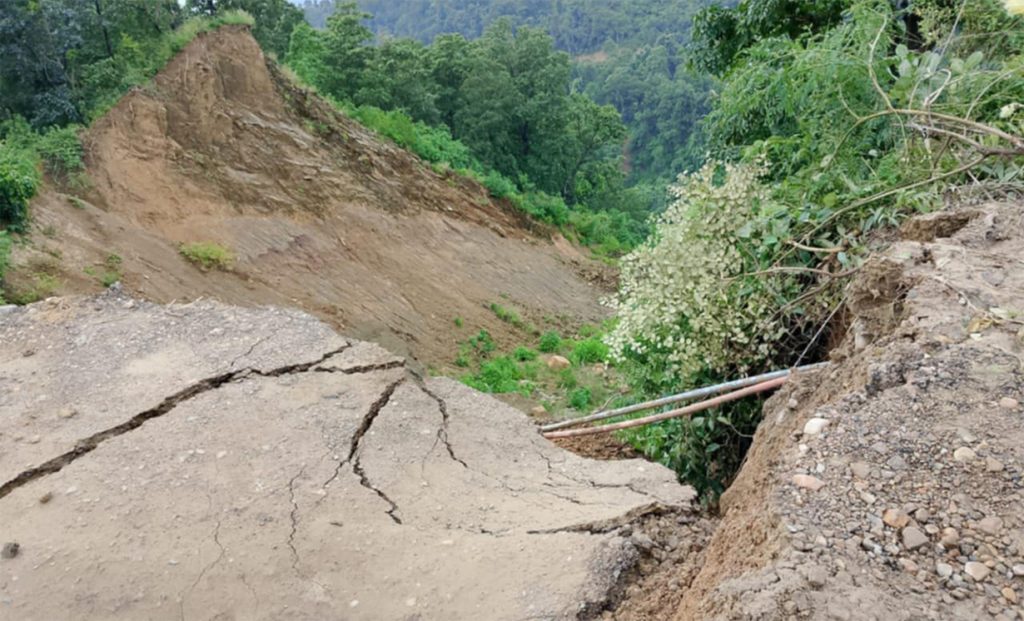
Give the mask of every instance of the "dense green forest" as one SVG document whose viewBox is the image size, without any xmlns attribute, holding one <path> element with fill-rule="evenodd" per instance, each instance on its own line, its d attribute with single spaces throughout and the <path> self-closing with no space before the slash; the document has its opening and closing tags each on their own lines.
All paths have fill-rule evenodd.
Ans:
<svg viewBox="0 0 1024 621">
<path fill-rule="evenodd" d="M 687 54 L 692 18 L 709 0 L 652 0 L 644 2 L 624 2 L 620 0 L 532 0 L 527 2 L 446 0 L 405 0 L 401 1 L 361 0 L 358 5 L 370 15 L 366 22 L 382 42 L 402 36 L 428 44 L 441 35 L 458 34 L 471 40 L 479 37 L 493 24 L 503 20 L 514 27 L 527 26 L 550 34 L 556 48 L 572 55 L 573 88 L 601 104 L 614 105 L 629 128 L 624 151 L 632 185 L 646 184 L 648 194 L 661 199 L 661 189 L 682 170 L 696 168 L 702 162 L 704 151 L 697 121 L 707 113 L 712 82 L 707 76 L 688 70 Z M 332 0 L 305 0 L 303 7 L 310 24 L 321 29 L 338 4 Z"/>
</svg>

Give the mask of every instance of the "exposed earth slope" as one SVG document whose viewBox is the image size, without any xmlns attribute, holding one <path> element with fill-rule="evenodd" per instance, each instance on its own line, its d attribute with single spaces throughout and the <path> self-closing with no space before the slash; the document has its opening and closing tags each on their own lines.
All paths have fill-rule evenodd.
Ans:
<svg viewBox="0 0 1024 621">
<path fill-rule="evenodd" d="M 1024 357 L 1024 217 L 1019 204 L 996 204 L 935 214 L 907 223 L 902 240 L 863 268 L 848 292 L 849 332 L 830 369 L 797 379 L 769 401 L 750 453 L 738 479 L 722 499 L 723 517 L 705 553 L 704 566 L 688 588 L 677 616 L 680 621 L 700 619 L 800 619 L 875 620 L 1024 619 Z"/>
<path fill-rule="evenodd" d="M 639 532 L 645 519 L 684 516 L 691 510 L 692 489 L 678 485 L 672 471 L 640 460 L 601 462 L 580 458 L 543 440 L 525 415 L 451 380 L 421 378 L 381 347 L 339 337 L 322 323 L 299 311 L 237 308 L 209 302 L 164 306 L 133 300 L 115 290 L 95 298 L 55 298 L 25 307 L 3 307 L 0 331 L 0 538 L 20 546 L 15 556 L 0 560 L 0 618 L 21 620 L 80 619 L 569 619 L 596 614 L 620 596 L 621 585 L 651 540 Z"/>
<path fill-rule="evenodd" d="M 454 359 L 453 318 L 462 317 L 471 328 L 486 327 L 500 342 L 510 329 L 485 308 L 502 296 L 539 322 L 543 316 L 589 322 L 605 315 L 597 302 L 600 292 L 580 274 L 601 272 L 568 243 L 534 226 L 510 206 L 491 201 L 484 187 L 454 174 L 437 174 L 427 164 L 339 114 L 316 96 L 296 87 L 261 51 L 245 27 L 226 27 L 193 40 L 147 87 L 132 91 L 86 133 L 87 187 L 46 188 L 32 204 L 33 244 L 15 250 L 15 267 L 7 276 L 13 288 L 41 288 L 44 294 L 99 291 L 99 278 L 85 272 L 105 272 L 112 259 L 127 290 L 158 302 L 212 297 L 229 303 L 298 306 L 351 335 L 372 340 L 437 365 Z M 216 242 L 237 257 L 232 271 L 202 270 L 179 256 L 180 243 Z"/>
</svg>

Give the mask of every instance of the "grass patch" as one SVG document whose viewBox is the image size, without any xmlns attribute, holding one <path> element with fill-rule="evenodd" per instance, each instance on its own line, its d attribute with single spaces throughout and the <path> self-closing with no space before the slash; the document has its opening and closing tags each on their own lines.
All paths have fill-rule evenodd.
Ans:
<svg viewBox="0 0 1024 621">
<path fill-rule="evenodd" d="M 230 270 L 234 259 L 233 254 L 227 249 L 213 242 L 196 242 L 198 243 L 182 244 L 179 248 L 180 254 L 187 260 L 204 270 L 216 269 L 225 271 Z"/>
<path fill-rule="evenodd" d="M 560 334 L 555 331 L 550 331 L 543 334 L 539 340 L 538 348 L 540 352 L 549 353 L 554 353 L 558 351 L 561 345 L 562 341 Z"/>
<path fill-rule="evenodd" d="M 89 266 L 84 269 L 85 273 L 95 278 L 104 288 L 108 288 L 123 278 L 121 268 L 123 261 L 119 255 L 112 253 L 106 257 L 102 266 Z"/>
</svg>

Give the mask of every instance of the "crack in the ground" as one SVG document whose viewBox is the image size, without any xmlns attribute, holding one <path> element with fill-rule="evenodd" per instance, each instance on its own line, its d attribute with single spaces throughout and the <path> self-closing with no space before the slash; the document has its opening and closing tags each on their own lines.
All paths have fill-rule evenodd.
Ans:
<svg viewBox="0 0 1024 621">
<path fill-rule="evenodd" d="M 218 520 L 212 535 L 212 539 L 218 547 L 220 551 L 219 555 L 210 563 L 203 567 L 203 568 L 188 589 L 182 596 L 179 604 L 181 620 L 184 620 L 185 616 L 184 612 L 187 599 L 202 580 L 204 576 L 226 556 L 226 550 L 219 540 L 219 536 L 222 520 Z"/>
<path fill-rule="evenodd" d="M 363 468 L 358 453 L 362 439 L 372 426 L 376 418 L 389 402 L 397 388 L 406 381 L 405 376 L 389 385 L 378 399 L 370 407 L 352 438 L 348 458 L 338 466 L 335 477 L 340 470 L 344 463 L 351 463 L 353 472 L 358 476 L 362 486 L 372 491 L 390 506 L 387 514 L 395 524 L 402 524 L 401 518 L 397 515 L 399 510 L 397 504 L 382 490 L 374 486 Z"/>
<path fill-rule="evenodd" d="M 232 368 L 241 360 L 251 355 L 257 347 L 271 338 L 270 336 L 266 336 L 258 339 L 250 346 L 246 352 L 235 357 L 232 361 L 228 368 Z"/>
<path fill-rule="evenodd" d="M 645 490 L 639 489 L 632 483 L 623 483 L 619 484 L 611 483 L 600 483 L 596 482 L 591 479 L 582 479 L 575 477 L 564 471 L 556 471 L 549 457 L 543 454 L 540 450 L 536 450 L 537 455 L 547 464 L 547 468 L 549 475 L 558 475 L 569 481 L 594 488 L 603 489 L 627 489 L 639 495 L 653 498 L 656 496 Z"/>
<path fill-rule="evenodd" d="M 294 541 L 298 528 L 298 515 L 299 509 L 295 494 L 295 482 L 305 473 L 305 466 L 303 466 L 296 475 L 289 480 L 288 488 L 290 503 L 292 507 L 289 516 L 291 528 L 287 540 L 287 544 L 291 552 L 292 560 L 292 568 L 295 573 L 301 575 L 298 569 L 299 557 Z"/>
<path fill-rule="evenodd" d="M 608 533 L 630 524 L 643 517 L 651 515 L 663 515 L 673 513 L 679 509 L 658 502 L 654 502 L 633 509 L 620 516 L 606 519 L 554 528 L 546 529 L 529 530 L 525 533 L 532 535 L 540 535 L 564 533 L 579 533 L 595 535 Z"/>
<path fill-rule="evenodd" d="M 405 366 L 405 360 L 400 359 L 382 363 L 372 364 L 341 368 L 342 367 L 332 367 L 322 366 L 318 367 L 313 371 L 328 373 L 339 373 L 347 375 L 370 373 L 371 372 L 389 370 L 397 368 L 401 368 Z"/>
<path fill-rule="evenodd" d="M 316 360 L 309 362 L 292 364 L 266 371 L 248 368 L 219 374 L 202 380 L 183 389 L 164 399 L 156 406 L 137 414 L 128 420 L 118 425 L 101 431 L 78 441 L 74 448 L 37 466 L 24 470 L 15 477 L 0 486 L 0 499 L 35 480 L 58 472 L 68 465 L 99 447 L 102 443 L 140 428 L 150 420 L 164 416 L 181 404 L 229 383 L 240 381 L 252 376 L 269 378 L 305 372 L 351 347 L 349 342 L 341 347 L 326 353 Z"/>
<path fill-rule="evenodd" d="M 446 401 L 428 388 L 425 379 L 418 373 L 410 371 L 415 383 L 420 390 L 436 402 L 442 416 L 442 425 L 438 430 L 435 442 L 440 441 L 445 445 L 447 452 L 452 460 L 462 465 L 464 468 L 469 469 L 468 464 L 456 455 L 448 435 L 448 431 L 450 419 Z"/>
</svg>

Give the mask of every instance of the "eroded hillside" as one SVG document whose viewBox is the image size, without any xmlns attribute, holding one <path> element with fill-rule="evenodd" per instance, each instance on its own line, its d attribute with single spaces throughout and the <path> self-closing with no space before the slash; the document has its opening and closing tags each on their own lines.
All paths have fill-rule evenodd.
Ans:
<svg viewBox="0 0 1024 621">
<path fill-rule="evenodd" d="M 375 340 L 389 348 L 437 364 L 453 359 L 452 319 L 462 316 L 468 325 L 485 327 L 500 340 L 510 329 L 485 308 L 501 296 L 536 318 L 590 320 L 601 317 L 597 289 L 588 282 L 602 271 L 553 232 L 538 229 L 512 208 L 492 201 L 483 187 L 453 173 L 437 174 L 424 162 L 379 138 L 286 78 L 272 61 L 267 61 L 245 27 L 227 27 L 198 37 L 147 86 L 127 95 L 86 133 L 87 170 L 85 187 L 47 187 L 31 205 L 32 244 L 18 248 L 8 281 L 12 288 L 49 294 L 99 291 L 104 274 L 115 274 L 133 293 L 158 302 L 211 297 L 231 303 L 299 306 L 351 335 Z M 179 255 L 180 244 L 211 241 L 235 254 L 231 270 L 202 270 Z"/>
<path fill-rule="evenodd" d="M 1007 203 L 942 212 L 908 222 L 901 240 L 866 265 L 848 290 L 849 331 L 829 370 L 798 378 L 769 401 L 743 470 L 722 500 L 723 518 L 705 553 L 704 564 L 684 596 L 676 619 L 832 619 L 871 620 L 1020 619 L 1024 584 L 1024 408 L 1024 331 L 1020 317 L 1024 303 L 1024 260 L 1020 242 L 1024 228 L 1019 204 Z"/>
</svg>

